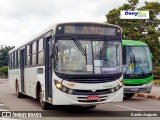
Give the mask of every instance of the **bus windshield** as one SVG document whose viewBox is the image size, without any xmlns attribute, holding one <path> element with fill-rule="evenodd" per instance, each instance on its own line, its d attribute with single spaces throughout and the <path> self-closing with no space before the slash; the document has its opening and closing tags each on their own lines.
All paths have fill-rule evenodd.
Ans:
<svg viewBox="0 0 160 120">
<path fill-rule="evenodd" d="M 80 75 L 81 74 L 113 74 L 122 72 L 121 57 L 121 42 L 112 41 L 100 40 L 81 40 L 83 39 L 77 40 L 66 40 L 62 39 L 64 40 L 56 40 L 55 45 L 56 45 L 58 50 L 57 50 L 55 62 L 55 71 L 59 73 L 68 74 Z"/>
<path fill-rule="evenodd" d="M 152 70 L 152 64 L 150 54 L 149 48 L 146 46 L 142 47 L 144 46 L 126 46 L 126 53 L 124 60 L 125 58 L 127 59 L 123 61 L 126 61 L 126 63 L 123 63 L 123 70 L 125 71 L 122 71 L 126 74 L 143 74 L 150 73 Z"/>
</svg>

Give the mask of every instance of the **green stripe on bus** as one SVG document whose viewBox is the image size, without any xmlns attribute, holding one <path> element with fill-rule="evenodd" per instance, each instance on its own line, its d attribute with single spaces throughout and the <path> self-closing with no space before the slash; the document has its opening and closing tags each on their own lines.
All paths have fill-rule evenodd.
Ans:
<svg viewBox="0 0 160 120">
<path fill-rule="evenodd" d="M 126 85 L 129 84 L 127 85 L 132 84 L 136 84 L 134 85 L 141 84 L 145 84 L 153 80 L 153 75 L 147 78 L 141 79 L 124 79 L 124 85 Z"/>
</svg>

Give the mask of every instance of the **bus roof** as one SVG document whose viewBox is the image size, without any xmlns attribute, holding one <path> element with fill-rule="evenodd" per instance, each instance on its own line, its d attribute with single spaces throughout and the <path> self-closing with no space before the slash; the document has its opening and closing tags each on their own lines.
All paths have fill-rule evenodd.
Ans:
<svg viewBox="0 0 160 120">
<path fill-rule="evenodd" d="M 106 23 L 91 22 L 66 22 L 62 23 L 57 23 L 53 24 L 49 27 L 38 34 L 34 36 L 28 40 L 27 40 L 22 44 L 9 51 L 9 53 L 10 53 L 24 46 L 30 42 L 31 42 L 38 38 L 42 36 L 48 32 L 52 30 L 55 30 L 56 26 L 60 25 L 61 24 L 71 24 L 69 23 L 75 24 L 79 23 L 86 24 L 84 23 L 89 24 L 94 24 L 105 25 L 109 25 L 113 26 L 118 27 L 121 29 L 121 27 L 117 25 Z"/>
<path fill-rule="evenodd" d="M 48 32 L 52 30 L 54 30 L 52 29 L 56 26 L 53 25 L 49 27 L 38 34 L 35 35 L 29 39 L 24 41 L 23 43 L 11 50 L 8 52 L 10 53 L 20 48 L 33 41 L 36 39 L 40 38 L 42 36 Z"/>
<path fill-rule="evenodd" d="M 149 46 L 145 43 L 140 41 L 134 40 L 122 40 L 122 45 L 127 46 Z"/>
</svg>

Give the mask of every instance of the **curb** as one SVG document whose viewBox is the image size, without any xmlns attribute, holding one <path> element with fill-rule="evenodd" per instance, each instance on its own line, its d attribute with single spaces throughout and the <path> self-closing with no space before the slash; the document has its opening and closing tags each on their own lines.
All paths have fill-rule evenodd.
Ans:
<svg viewBox="0 0 160 120">
<path fill-rule="evenodd" d="M 151 98 L 155 99 L 157 97 L 154 95 L 147 95 L 147 98 Z"/>
<path fill-rule="evenodd" d="M 159 100 L 160 100 L 160 96 L 156 96 L 151 94 L 147 95 L 143 94 L 144 93 L 140 93 L 135 95 L 138 97 L 143 97 L 152 99 Z"/>
<path fill-rule="evenodd" d="M 160 85 L 160 83 L 159 82 L 156 82 L 152 83 L 152 85 Z"/>
<path fill-rule="evenodd" d="M 141 97 L 145 97 L 145 95 L 140 93 L 141 94 L 137 94 L 136 96 Z"/>
</svg>

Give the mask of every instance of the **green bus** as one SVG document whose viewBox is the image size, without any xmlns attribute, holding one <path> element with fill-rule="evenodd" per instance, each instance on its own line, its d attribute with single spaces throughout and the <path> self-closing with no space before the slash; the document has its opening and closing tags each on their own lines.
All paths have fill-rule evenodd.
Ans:
<svg viewBox="0 0 160 120">
<path fill-rule="evenodd" d="M 124 87 L 124 98 L 128 99 L 133 97 L 135 93 L 149 93 L 151 92 L 153 76 L 152 59 L 152 55 L 147 44 L 146 43 L 134 40 L 124 40 L 122 41 L 123 51 L 123 69 Z"/>
</svg>

